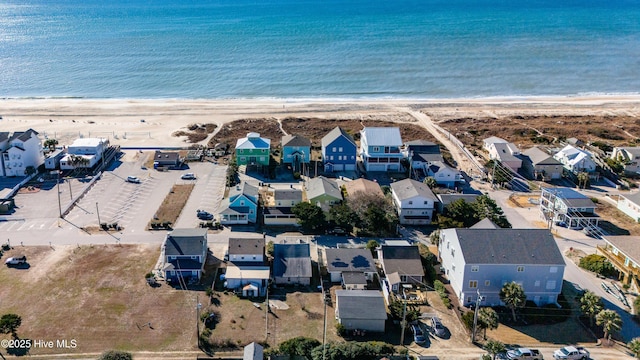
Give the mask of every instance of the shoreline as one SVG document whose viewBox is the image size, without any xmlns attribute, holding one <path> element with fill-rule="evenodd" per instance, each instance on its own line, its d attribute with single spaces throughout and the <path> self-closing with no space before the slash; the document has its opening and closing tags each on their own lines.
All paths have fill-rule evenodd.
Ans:
<svg viewBox="0 0 640 360">
<path fill-rule="evenodd" d="M 187 147 L 192 144 L 185 141 L 185 137 L 171 136 L 175 131 L 185 131 L 188 124 L 216 124 L 218 129 L 230 121 L 249 118 L 256 119 L 268 118 L 283 119 L 288 117 L 351 120 L 369 119 L 402 122 L 412 122 L 409 110 L 421 110 L 436 122 L 454 118 L 498 118 L 518 115 L 551 116 L 555 115 L 604 116 L 623 116 L 640 118 L 640 94 L 634 95 L 602 95 L 566 97 L 509 98 L 407 99 L 343 99 L 339 100 L 319 99 L 245 99 L 229 100 L 207 99 L 96 99 L 74 98 L 36 98 L 0 99 L 0 132 L 22 131 L 32 128 L 40 133 L 43 138 L 56 138 L 63 144 L 69 144 L 78 137 L 107 137 L 113 143 L 123 146 L 154 146 Z"/>
</svg>

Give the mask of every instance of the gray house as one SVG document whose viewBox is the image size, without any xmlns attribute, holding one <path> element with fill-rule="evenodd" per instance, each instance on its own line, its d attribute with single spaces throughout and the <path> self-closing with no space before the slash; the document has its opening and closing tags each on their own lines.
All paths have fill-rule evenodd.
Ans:
<svg viewBox="0 0 640 360">
<path fill-rule="evenodd" d="M 529 178 L 547 181 L 554 179 L 561 179 L 563 172 L 563 164 L 548 153 L 537 147 L 533 147 L 521 153 L 522 161 L 522 168 Z"/>
<path fill-rule="evenodd" d="M 411 245 L 382 245 L 378 249 L 378 258 L 382 265 L 386 278 L 387 285 L 392 293 L 398 293 L 401 289 L 401 284 L 419 284 L 423 282 L 424 272 L 418 247 Z"/>
<path fill-rule="evenodd" d="M 200 279 L 208 255 L 207 234 L 207 229 L 175 229 L 166 235 L 162 248 L 164 264 L 163 269 L 165 279 L 170 282 L 176 282 L 187 283 L 192 279 L 194 281 Z"/>
<path fill-rule="evenodd" d="M 557 303 L 557 296 L 561 293 L 565 263 L 563 257 L 550 231 L 546 229 L 506 229 L 490 228 L 446 229 L 440 231 L 439 254 L 443 270 L 461 304 L 467 306 L 477 302 L 478 292 L 484 299 L 480 306 L 494 306 L 502 304 L 498 294 L 505 283 L 516 282 L 522 286 L 528 299 L 540 306 L 551 303 Z"/>
<path fill-rule="evenodd" d="M 353 330 L 355 329 L 376 332 L 384 332 L 387 315 L 384 299 L 382 295 L 379 291 L 371 290 L 336 290 L 336 308 L 335 312 L 337 320 L 341 324 L 348 330 Z"/>
<path fill-rule="evenodd" d="M 344 278 L 345 274 L 350 273 L 350 279 L 354 281 L 356 280 L 354 273 L 361 273 L 365 280 L 373 281 L 373 277 L 376 272 L 375 264 L 370 251 L 366 249 L 348 248 L 326 248 L 325 253 L 326 265 L 331 281 L 335 283 L 344 282 Z"/>
<path fill-rule="evenodd" d="M 310 253 L 310 247 L 307 242 L 302 244 L 274 244 L 273 276 L 276 284 L 286 284 L 309 285 L 312 275 L 312 271 Z"/>
<path fill-rule="evenodd" d="M 244 347 L 243 360 L 262 360 L 264 359 L 263 350 L 263 346 L 254 342 L 252 342 Z"/>
</svg>

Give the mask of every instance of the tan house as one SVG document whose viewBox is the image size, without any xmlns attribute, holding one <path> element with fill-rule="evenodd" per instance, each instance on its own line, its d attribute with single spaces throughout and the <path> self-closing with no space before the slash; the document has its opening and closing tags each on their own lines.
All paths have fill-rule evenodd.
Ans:
<svg viewBox="0 0 640 360">
<path fill-rule="evenodd" d="M 345 183 L 344 187 L 346 192 L 348 196 L 354 196 L 358 192 L 363 192 L 361 193 L 380 195 L 378 196 L 384 197 L 384 194 L 380 186 L 377 182 L 369 180 L 362 178 L 360 178 L 355 180 Z"/>
<path fill-rule="evenodd" d="M 620 272 L 620 279 L 624 284 L 628 284 L 636 287 L 635 292 L 640 291 L 640 236 L 606 236 L 604 239 L 606 245 L 598 245 L 597 250 L 611 262 Z"/>
</svg>

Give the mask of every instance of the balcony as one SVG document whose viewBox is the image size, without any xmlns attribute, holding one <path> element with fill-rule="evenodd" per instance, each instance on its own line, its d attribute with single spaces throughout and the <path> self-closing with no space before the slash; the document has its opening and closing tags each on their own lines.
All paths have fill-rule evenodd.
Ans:
<svg viewBox="0 0 640 360">
<path fill-rule="evenodd" d="M 625 274 L 625 281 L 629 275 L 635 275 L 636 277 L 640 277 L 640 268 L 635 268 L 631 265 L 625 265 L 627 257 L 621 253 L 617 255 L 612 252 L 610 246 L 604 246 L 598 245 L 597 250 L 604 256 L 613 264 L 616 269 Z"/>
</svg>

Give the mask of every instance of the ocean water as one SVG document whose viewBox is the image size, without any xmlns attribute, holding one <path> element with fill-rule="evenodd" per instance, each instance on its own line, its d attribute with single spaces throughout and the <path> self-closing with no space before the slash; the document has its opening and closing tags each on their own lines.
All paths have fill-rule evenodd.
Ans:
<svg viewBox="0 0 640 360">
<path fill-rule="evenodd" d="M 589 93 L 640 93 L 640 0 L 295 0 L 0 0 L 0 97 L 169 98 L 432 98 L 510 96 L 573 95 Z"/>
</svg>

